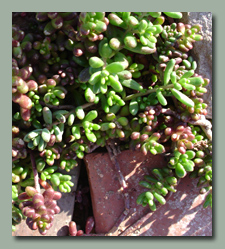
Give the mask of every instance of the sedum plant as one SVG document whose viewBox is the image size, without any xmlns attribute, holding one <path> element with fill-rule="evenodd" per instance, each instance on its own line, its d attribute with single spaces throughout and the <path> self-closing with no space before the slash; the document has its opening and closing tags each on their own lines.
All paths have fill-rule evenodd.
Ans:
<svg viewBox="0 0 225 249">
<path fill-rule="evenodd" d="M 189 25 L 181 22 L 182 12 L 33 12 L 18 12 L 13 14 L 12 37 L 12 204 L 12 229 L 16 230 L 16 225 L 26 218 L 27 225 L 34 230 L 38 229 L 41 235 L 45 235 L 52 225 L 54 215 L 60 212 L 57 202 L 61 197 L 61 193 L 69 193 L 73 184 L 67 172 L 77 166 L 79 160 L 83 159 L 86 153 L 90 153 L 99 147 L 106 147 L 114 164 L 117 164 L 115 150 L 110 150 L 110 145 L 122 149 L 141 150 L 144 156 L 151 152 L 153 155 L 165 153 L 169 144 L 170 151 L 167 155 L 168 165 L 162 169 L 155 169 L 140 182 L 144 192 L 137 198 L 137 204 L 144 206 L 149 205 L 150 211 L 155 211 L 158 204 L 165 205 L 165 196 L 170 192 L 176 192 L 176 184 L 187 175 L 200 178 L 197 185 L 202 193 L 208 193 L 203 207 L 212 206 L 212 139 L 211 122 L 205 118 L 207 114 L 207 106 L 202 97 L 207 91 L 209 80 L 196 73 L 197 63 L 190 53 L 195 43 L 202 40 L 200 25 Z M 81 230 L 77 233 L 76 224 L 70 223 L 70 236 L 76 236 L 85 234 Z M 125 180 L 117 168 L 122 187 Z"/>
</svg>

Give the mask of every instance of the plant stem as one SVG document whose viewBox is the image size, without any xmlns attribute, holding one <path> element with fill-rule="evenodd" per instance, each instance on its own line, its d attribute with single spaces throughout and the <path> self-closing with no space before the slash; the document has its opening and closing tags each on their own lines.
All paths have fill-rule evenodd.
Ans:
<svg viewBox="0 0 225 249">
<path fill-rule="evenodd" d="M 161 111 L 162 114 L 171 115 L 179 119 L 181 119 L 180 114 L 174 111 L 169 108 L 165 109 L 164 107 Z"/>
<path fill-rule="evenodd" d="M 110 159 L 114 165 L 118 175 L 121 188 L 123 197 L 124 199 L 124 204 L 125 208 L 122 213 L 119 217 L 114 225 L 106 235 L 107 236 L 115 236 L 119 233 L 121 232 L 122 228 L 121 229 L 119 228 L 121 224 L 125 219 L 127 216 L 129 212 L 130 208 L 129 194 L 127 193 L 128 187 L 127 189 L 127 184 L 121 171 L 120 168 L 118 161 L 116 157 L 120 151 L 118 151 L 118 147 L 113 143 L 113 140 L 108 140 L 106 146 Z"/>
<path fill-rule="evenodd" d="M 40 189 L 39 180 L 38 173 L 36 168 L 36 164 L 33 152 L 31 150 L 29 151 L 30 153 L 31 163 L 33 172 L 34 178 L 35 189 L 40 193 Z"/>
<path fill-rule="evenodd" d="M 65 109 L 63 110 L 70 109 L 75 109 L 75 106 L 71 105 L 59 105 L 57 106 L 45 103 L 44 101 L 39 101 L 39 102 L 42 106 L 46 106 L 52 109 L 61 110 L 62 110 Z"/>
<path fill-rule="evenodd" d="M 96 149 L 100 147 L 101 146 L 96 144 L 92 144 L 88 146 L 88 150 L 87 153 L 91 153 L 96 150 Z"/>
<path fill-rule="evenodd" d="M 144 96 L 154 92 L 156 92 L 157 88 L 155 88 L 153 89 L 147 90 L 147 91 L 134 94 L 128 96 L 123 99 L 125 101 L 132 100 L 130 99 L 136 98 L 140 96 Z M 172 84 L 165 86 L 160 86 L 160 88 L 165 89 L 173 88 L 175 86 Z"/>
<path fill-rule="evenodd" d="M 116 148 L 114 144 L 109 140 L 108 139 L 106 146 L 110 159 L 114 165 L 118 175 L 120 184 L 122 189 L 123 190 L 127 188 L 127 185 L 125 180 L 120 169 L 120 167 L 116 157 L 118 155 L 118 151 L 117 153 Z"/>
</svg>

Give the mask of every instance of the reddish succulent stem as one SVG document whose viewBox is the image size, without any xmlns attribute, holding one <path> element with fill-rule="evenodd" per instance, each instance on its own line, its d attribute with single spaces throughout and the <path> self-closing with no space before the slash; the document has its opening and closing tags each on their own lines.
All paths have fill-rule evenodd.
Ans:
<svg viewBox="0 0 225 249">
<path fill-rule="evenodd" d="M 38 173 L 36 168 L 36 164 L 33 152 L 31 150 L 29 151 L 30 153 L 31 163 L 34 176 L 34 180 L 35 188 L 40 194 L 40 192 L 39 178 Z"/>
</svg>

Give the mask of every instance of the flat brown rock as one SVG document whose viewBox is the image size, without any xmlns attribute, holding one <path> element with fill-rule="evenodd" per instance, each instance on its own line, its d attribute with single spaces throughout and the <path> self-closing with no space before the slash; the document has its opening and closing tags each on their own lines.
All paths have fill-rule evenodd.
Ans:
<svg viewBox="0 0 225 249">
<path fill-rule="evenodd" d="M 183 178 L 177 187 L 177 192 L 173 194 L 164 206 L 162 206 L 154 212 L 150 216 L 143 225 L 143 227 L 129 236 L 212 236 L 212 212 L 211 207 L 203 208 L 203 204 L 205 195 L 198 195 L 199 188 L 196 188 L 197 180 L 192 180 L 188 177 Z"/>
<path fill-rule="evenodd" d="M 212 236 L 212 213 L 210 208 L 204 209 L 202 206 L 205 195 L 199 195 L 199 190 L 196 186 L 197 181 L 185 177 L 177 187 L 177 192 L 173 194 L 169 199 L 167 197 L 167 203 L 151 213 L 149 218 L 140 229 L 126 235 L 127 236 Z M 93 153 L 85 156 L 85 161 L 89 178 L 90 188 L 93 208 L 93 212 L 95 220 L 95 230 L 97 234 L 107 233 L 114 225 L 124 210 L 124 198 L 121 192 L 117 175 L 113 165 L 110 160 L 108 153 Z M 141 152 L 123 151 L 117 157 L 120 165 L 121 171 L 128 184 L 128 191 L 130 198 L 130 207 L 129 214 L 121 224 L 119 233 L 125 230 L 150 211 L 148 207 L 144 208 L 140 205 L 136 204 L 136 197 L 146 189 L 138 185 L 139 181 L 143 180 L 143 176 L 150 173 L 153 168 L 163 167 L 167 164 L 164 155 L 159 155 L 153 156 L 151 153 L 144 157 Z M 113 235 L 118 236 L 118 233 Z"/>
<path fill-rule="evenodd" d="M 106 233 L 111 229 L 124 210 L 124 198 L 121 192 L 117 175 L 113 165 L 109 158 L 108 153 L 93 153 L 85 156 L 85 161 L 89 178 L 91 196 L 92 200 L 93 211 L 95 219 L 95 229 L 96 233 Z M 118 161 L 120 165 L 121 171 L 128 185 L 128 190 L 130 197 L 130 211 L 127 219 L 122 224 L 121 229 L 125 229 L 137 220 L 142 217 L 143 214 L 149 212 L 149 207 L 144 208 L 141 206 L 136 204 L 136 200 L 139 194 L 141 194 L 145 189 L 139 186 L 139 181 L 143 179 L 144 175 L 151 173 L 151 169 L 166 166 L 166 161 L 163 155 L 158 155 L 154 156 L 149 153 L 146 157 L 140 152 L 124 151 L 118 155 Z"/>
</svg>

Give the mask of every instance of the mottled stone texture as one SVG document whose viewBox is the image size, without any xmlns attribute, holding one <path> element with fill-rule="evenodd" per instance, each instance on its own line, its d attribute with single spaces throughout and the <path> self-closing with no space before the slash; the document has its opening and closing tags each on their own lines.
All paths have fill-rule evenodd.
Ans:
<svg viewBox="0 0 225 249">
<path fill-rule="evenodd" d="M 93 153 L 85 156 L 85 161 L 87 168 L 89 179 L 92 202 L 93 212 L 95 219 L 95 229 L 96 233 L 106 233 L 111 229 L 124 210 L 124 198 L 121 192 L 117 173 L 107 153 Z M 144 175 L 149 174 L 152 168 L 161 167 L 167 165 L 163 155 L 158 155 L 154 156 L 149 153 L 146 157 L 140 152 L 124 151 L 118 155 L 118 161 L 123 175 L 128 184 L 128 192 L 130 196 L 130 210 L 129 215 L 121 225 L 121 230 L 123 230 L 132 224 L 137 220 L 142 217 L 143 214 L 149 211 L 148 207 L 144 208 L 136 205 L 137 196 L 144 191 L 147 190 L 139 186 L 139 181 L 143 180 Z"/>
<path fill-rule="evenodd" d="M 58 206 L 59 206 L 61 210 L 59 214 L 55 215 L 54 222 L 53 220 L 53 225 L 45 236 L 68 236 L 68 226 L 70 221 L 72 220 L 75 201 L 75 196 L 74 192 L 76 191 L 78 182 L 80 169 L 80 165 L 69 172 L 61 171 L 65 174 L 73 176 L 72 177 L 71 181 L 75 184 L 74 185 L 71 189 L 71 193 L 62 193 L 62 197 L 61 198 L 58 202 Z M 12 236 L 41 236 L 37 230 L 33 231 L 28 228 L 25 221 L 23 221 L 18 225 L 16 227 L 16 231 L 12 233 Z"/>
<path fill-rule="evenodd" d="M 147 220 L 143 226 L 138 232 L 138 236 L 212 236 L 212 211 L 210 207 L 205 208 L 204 210 L 203 205 L 205 195 L 199 195 L 198 190 L 200 189 L 196 188 L 197 180 L 192 180 L 188 176 L 181 180 L 177 188 L 177 193 L 172 194 L 171 198 L 167 201 L 166 205 L 160 207 L 156 212 L 152 213 L 151 217 Z M 137 236 L 135 233 L 129 236 Z"/>
<path fill-rule="evenodd" d="M 192 55 L 195 59 L 197 62 L 198 66 L 196 70 L 196 72 L 204 78 L 208 78 L 210 80 L 210 84 L 207 87 L 208 92 L 207 93 L 203 95 L 204 102 L 208 104 L 208 108 L 207 109 L 208 113 L 206 117 L 210 119 L 212 119 L 212 87 L 213 82 L 212 71 L 212 13 L 210 12 L 183 12 L 183 17 L 180 21 L 186 23 L 193 25 L 198 24 L 202 25 L 202 32 L 200 33 L 203 37 L 203 39 L 204 40 L 195 42 L 195 43 L 192 50 L 191 51 Z"/>
<path fill-rule="evenodd" d="M 204 209 L 202 205 L 205 195 L 199 195 L 199 189 L 196 187 L 197 181 L 185 176 L 177 187 L 177 192 L 172 194 L 170 198 L 167 197 L 167 203 L 159 208 L 154 212 L 152 212 L 150 217 L 144 224 L 144 226 L 132 233 L 127 234 L 126 236 L 212 236 L 212 212 L 210 208 Z M 107 153 L 93 153 L 85 156 L 85 161 L 87 168 L 89 178 L 94 217 L 95 219 L 95 229 L 96 233 L 106 233 L 112 228 L 124 209 L 124 198 L 120 191 L 120 187 L 115 169 Z M 155 156 L 149 153 L 146 157 L 140 152 L 124 151 L 117 156 L 121 170 L 128 184 L 128 189 L 130 204 L 130 210 L 127 217 L 122 223 L 120 227 L 120 231 L 124 231 L 135 222 L 141 218 L 151 210 L 147 207 L 143 208 L 142 206 L 136 204 L 136 199 L 139 194 L 147 189 L 139 186 L 139 181 L 144 179 L 144 175 L 150 173 L 153 168 L 160 168 L 167 164 L 164 155 L 158 155 Z"/>
</svg>

